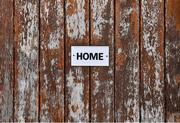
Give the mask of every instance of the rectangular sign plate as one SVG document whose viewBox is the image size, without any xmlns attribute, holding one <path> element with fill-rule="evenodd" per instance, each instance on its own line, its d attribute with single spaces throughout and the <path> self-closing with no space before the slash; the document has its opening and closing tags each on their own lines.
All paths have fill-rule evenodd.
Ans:
<svg viewBox="0 0 180 123">
<path fill-rule="evenodd" d="M 71 46 L 71 66 L 109 66 L 109 46 Z"/>
</svg>

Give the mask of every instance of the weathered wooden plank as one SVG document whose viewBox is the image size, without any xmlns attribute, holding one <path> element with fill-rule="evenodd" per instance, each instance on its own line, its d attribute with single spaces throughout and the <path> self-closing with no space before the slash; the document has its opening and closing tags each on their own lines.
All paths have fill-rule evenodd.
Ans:
<svg viewBox="0 0 180 123">
<path fill-rule="evenodd" d="M 39 14 L 38 6 L 39 8 L 39 1 L 37 0 L 15 0 L 15 15 L 14 20 L 15 20 L 14 24 L 15 32 L 15 85 L 14 96 L 15 94 L 14 101 L 15 110 L 14 115 L 15 121 L 38 121 L 38 103 L 39 99 L 38 88 L 39 79 L 38 72 L 38 65 L 39 35 L 38 25 L 39 17 L 38 12 Z"/>
<path fill-rule="evenodd" d="M 89 121 L 89 68 L 87 67 L 71 67 L 70 55 L 71 51 L 71 46 L 74 45 L 88 45 L 89 43 L 89 1 L 87 0 L 67 0 L 65 5 L 66 11 L 66 41 L 65 43 L 66 47 L 65 52 L 66 50 L 66 69 L 65 67 L 66 75 L 66 92 L 65 90 L 66 98 L 66 105 L 65 109 L 66 115 L 66 121 Z"/>
<path fill-rule="evenodd" d="M 115 4 L 116 5 L 115 16 L 115 25 L 116 29 L 115 34 L 115 58 L 115 111 L 115 121 L 120 122 L 128 122 L 126 121 L 133 122 L 138 122 L 139 120 L 139 81 L 140 83 L 139 76 L 139 71 L 140 73 L 139 66 L 139 1 L 137 0 L 128 1 L 128 0 L 119 1 L 117 0 Z"/>
<path fill-rule="evenodd" d="M 148 121 L 157 122 L 164 121 L 164 92 L 163 94 L 164 88 L 164 68 L 163 64 L 164 60 L 163 61 L 164 55 L 164 1 L 162 0 L 142 0 L 141 3 L 141 56 L 141 91 L 140 93 L 142 98 L 141 111 L 141 117 L 142 121 Z"/>
<path fill-rule="evenodd" d="M 0 122 L 9 122 L 13 120 L 13 0 L 0 0 L 0 6 L 1 4 L 0 11 Z"/>
<path fill-rule="evenodd" d="M 41 0 L 40 3 L 40 12 L 41 18 L 40 16 L 41 21 L 40 32 L 40 41 L 41 46 L 40 59 L 40 113 L 40 121 L 45 122 L 49 121 L 58 122 L 63 122 L 64 120 L 64 10 L 64 0 Z"/>
<path fill-rule="evenodd" d="M 166 3 L 166 29 L 165 38 L 166 36 L 165 42 L 166 66 L 166 89 L 165 93 L 166 97 L 166 120 L 170 122 L 180 122 L 180 1 L 178 0 L 167 0 Z"/>
<path fill-rule="evenodd" d="M 105 122 L 114 120 L 114 1 L 112 0 L 92 0 L 90 6 L 91 4 L 91 45 L 104 45 L 109 46 L 110 50 L 110 62 L 109 67 L 92 67 L 91 72 L 91 120 L 94 122 L 98 122 L 103 121 Z"/>
</svg>

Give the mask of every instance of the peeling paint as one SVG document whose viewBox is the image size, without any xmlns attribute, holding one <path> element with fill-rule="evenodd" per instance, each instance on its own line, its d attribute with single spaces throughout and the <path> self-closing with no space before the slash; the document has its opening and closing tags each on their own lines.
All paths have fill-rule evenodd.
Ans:
<svg viewBox="0 0 180 123">
<path fill-rule="evenodd" d="M 70 64 L 71 63 L 70 58 L 70 47 L 73 45 L 88 45 L 89 43 L 89 37 L 88 39 L 89 31 L 89 21 L 89 8 L 89 4 L 87 0 L 81 0 L 83 1 L 75 0 L 73 1 L 69 0 L 66 3 L 66 13 L 67 13 L 66 17 L 66 21 L 67 43 L 66 49 L 67 53 L 66 52 L 67 59 L 69 59 L 66 64 L 67 64 L 66 68 L 67 72 L 66 73 L 67 83 L 66 88 L 67 86 L 67 106 L 66 111 L 67 113 L 66 120 L 72 122 L 85 122 L 89 121 L 89 72 L 88 67 L 71 67 Z"/>
<path fill-rule="evenodd" d="M 70 117 L 72 117 L 74 121 L 80 121 L 84 118 L 83 113 L 84 115 L 84 108 L 83 95 L 84 87 L 83 83 L 84 79 L 84 76 L 82 72 L 81 68 L 80 68 L 76 69 L 76 71 L 78 73 L 74 73 L 70 68 L 69 74 L 67 74 L 67 86 L 70 90 L 70 104 L 68 105 L 70 112 Z M 77 78 L 79 82 L 75 83 L 74 80 L 75 79 L 74 75 L 77 75 L 78 78 Z"/>
<path fill-rule="evenodd" d="M 140 74 L 139 67 L 139 15 L 139 1 L 135 0 L 133 0 L 130 2 L 125 0 L 123 1 L 117 1 L 116 4 L 116 17 L 116 24 L 115 22 L 116 30 L 115 41 L 116 51 L 115 80 L 115 121 L 118 122 L 135 122 L 139 121 L 140 114 L 139 113 L 139 80 L 139 72 Z"/>
<path fill-rule="evenodd" d="M 85 17 L 86 13 L 85 15 L 86 12 L 84 8 L 85 6 L 85 0 L 80 1 L 82 2 L 77 2 L 77 4 L 76 11 L 70 15 L 66 15 L 67 29 L 68 36 L 74 39 L 83 39 L 83 38 L 86 34 L 87 27 L 85 18 L 86 16 Z M 66 8 L 67 9 L 71 8 L 73 5 L 74 7 L 74 5 L 67 3 Z"/>
<path fill-rule="evenodd" d="M 46 103 L 42 105 L 43 115 L 41 117 L 42 122 L 43 121 L 50 122 L 52 118 L 50 117 L 48 109 L 50 108 L 48 107 L 47 103 Z"/>
<path fill-rule="evenodd" d="M 42 15 L 41 13 L 41 19 L 43 16 L 44 21 L 45 19 L 48 24 L 48 20 L 49 12 L 50 2 L 46 2 L 45 0 L 42 0 L 41 3 L 44 3 L 44 13 L 46 14 Z"/>
<path fill-rule="evenodd" d="M 180 2 L 179 0 L 167 0 L 166 3 L 166 22 L 165 27 L 166 25 L 165 41 L 166 67 L 166 92 L 168 92 L 164 94 L 166 94 L 166 118 L 167 122 L 176 122 L 180 121 L 180 116 L 178 113 L 180 112 L 180 72 L 179 73 L 180 67 L 180 43 L 180 35 L 179 31 L 180 23 L 180 18 L 179 14 L 180 10 L 179 8 Z M 178 115 L 176 116 L 177 113 Z"/>
<path fill-rule="evenodd" d="M 48 48 L 51 49 L 58 49 L 59 47 L 60 33 L 57 29 L 55 32 L 50 34 L 50 37 L 48 43 Z"/>
<path fill-rule="evenodd" d="M 164 85 L 163 80 L 163 56 L 160 50 L 158 48 L 163 47 L 161 33 L 160 35 L 160 31 L 163 32 L 163 29 L 161 25 L 163 22 L 160 16 L 164 13 L 163 12 L 161 5 L 163 5 L 163 3 L 158 0 L 154 0 L 150 2 L 146 0 L 142 0 L 142 23 L 143 23 L 142 27 L 143 35 L 142 33 L 143 45 L 143 49 L 145 50 L 145 54 L 147 53 L 147 57 L 149 58 L 145 59 L 150 62 L 146 63 L 142 63 L 144 64 L 142 69 L 143 69 L 144 95 L 144 108 L 141 108 L 142 113 L 141 114 L 144 112 L 144 114 L 142 118 L 142 121 L 164 121 L 164 108 L 163 99 L 164 101 L 163 92 Z M 148 69 L 144 67 L 149 65 L 148 64 L 151 65 Z M 143 59 L 145 56 L 145 55 L 144 54 Z M 153 82 L 154 84 L 151 83 Z"/>
<path fill-rule="evenodd" d="M 114 69 L 113 64 L 114 66 L 113 60 L 113 56 L 114 50 L 113 52 L 114 42 L 113 30 L 114 28 L 114 1 L 107 0 L 101 1 L 97 0 L 93 0 L 92 2 L 91 0 L 91 30 L 92 28 L 91 35 L 91 45 L 109 45 L 110 49 L 110 60 L 109 67 L 105 68 L 93 67 L 91 70 L 91 78 L 92 84 L 91 91 L 92 89 L 91 100 L 91 104 L 92 102 L 91 109 L 91 117 L 92 117 L 91 121 L 94 122 L 102 122 L 100 121 L 108 122 L 113 121 L 114 116 L 113 111 L 113 103 L 114 105 L 113 98 L 113 90 L 114 82 L 113 77 L 114 73 Z"/>
<path fill-rule="evenodd" d="M 93 92 L 94 96 L 95 95 L 97 94 L 99 90 L 98 90 L 100 85 L 100 81 L 98 79 L 98 72 L 94 72 L 93 75 L 95 84 L 96 84 L 95 88 Z"/>
<path fill-rule="evenodd" d="M 106 7 L 108 3 L 109 5 L 109 0 L 97 1 L 99 0 L 94 0 L 92 3 L 92 15 L 93 19 L 92 24 L 93 22 L 93 35 L 98 37 L 102 37 L 103 36 L 102 33 L 104 27 L 108 22 L 111 26 L 113 23 L 113 19 L 111 17 L 106 19 L 104 16 L 104 12 L 107 8 Z M 111 9 L 110 12 L 111 13 L 110 16 L 113 16 L 113 9 Z M 110 4 L 113 4 L 113 2 L 110 2 Z"/>
<path fill-rule="evenodd" d="M 121 17 L 120 21 L 119 26 L 121 30 L 120 31 L 122 37 L 125 36 L 127 36 L 129 32 L 130 27 L 130 23 L 126 20 L 129 18 L 130 14 L 132 14 L 133 10 L 132 8 L 128 8 L 126 9 L 122 9 L 124 10 L 120 11 L 120 17 Z"/>
<path fill-rule="evenodd" d="M 34 120 L 36 121 L 37 119 L 38 107 L 37 109 L 38 104 L 37 99 L 36 101 L 38 94 L 38 83 L 37 85 L 38 79 L 38 50 L 37 52 L 38 46 L 38 5 L 37 3 L 33 3 L 26 1 L 22 2 L 23 1 L 16 2 L 15 7 L 19 9 L 16 10 L 16 15 L 20 13 L 15 19 L 16 23 L 20 18 L 17 17 L 23 17 L 23 21 L 22 18 L 17 26 L 21 26 L 23 30 L 20 33 L 15 35 L 19 35 L 19 38 L 16 40 L 18 44 L 19 49 L 17 49 L 17 65 L 16 69 L 18 70 L 16 81 L 17 82 L 16 87 L 17 87 L 15 100 L 15 116 L 17 120 L 21 122 L 25 122 L 25 119 Z M 21 25 L 19 24 L 24 23 L 25 21 L 26 25 Z M 27 115 L 28 112 L 28 117 Z"/>
<path fill-rule="evenodd" d="M 122 53 L 122 49 L 120 48 L 118 48 L 118 54 L 121 54 Z"/>
<path fill-rule="evenodd" d="M 41 17 L 41 31 L 40 29 L 41 37 L 41 56 L 40 60 L 43 62 L 40 62 L 41 71 L 40 80 L 41 86 L 40 93 L 41 97 L 40 106 L 40 121 L 45 122 L 45 121 L 54 122 L 63 122 L 64 120 L 64 65 L 63 61 L 64 57 L 64 27 L 63 29 L 64 21 L 64 15 L 63 8 L 64 10 L 64 5 L 62 0 L 58 0 L 52 1 L 42 0 L 40 4 L 41 5 L 41 9 L 40 13 Z"/>
</svg>

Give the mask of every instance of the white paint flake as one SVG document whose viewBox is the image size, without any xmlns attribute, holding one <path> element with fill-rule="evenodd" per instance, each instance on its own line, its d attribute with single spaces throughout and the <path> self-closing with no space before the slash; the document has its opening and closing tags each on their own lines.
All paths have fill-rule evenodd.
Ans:
<svg viewBox="0 0 180 123">
<path fill-rule="evenodd" d="M 122 53 L 122 48 L 118 48 L 118 55 Z"/>
</svg>

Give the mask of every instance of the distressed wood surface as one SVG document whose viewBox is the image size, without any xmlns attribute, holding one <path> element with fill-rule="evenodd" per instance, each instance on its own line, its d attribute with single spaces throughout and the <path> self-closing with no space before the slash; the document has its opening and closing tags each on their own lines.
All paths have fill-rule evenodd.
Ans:
<svg viewBox="0 0 180 123">
<path fill-rule="evenodd" d="M 56 122 L 72 121 L 81 122 L 86 122 L 90 121 L 95 122 L 113 122 L 111 121 L 124 122 L 142 121 L 161 122 L 165 121 L 176 122 L 180 122 L 180 49 L 180 0 L 81 0 L 0 0 L 0 104 L 0 122 L 11 121 L 23 122 L 27 121 Z M 88 46 L 86 45 L 109 46 L 110 50 L 110 62 L 109 67 L 72 67 L 70 59 L 71 49 L 72 45 Z"/>
<path fill-rule="evenodd" d="M 13 0 L 0 0 L 0 6 L 1 4 L 0 11 L 0 122 L 4 121 L 8 122 L 13 121 Z"/>
<path fill-rule="evenodd" d="M 140 70 L 139 69 L 139 4 L 138 0 L 134 0 L 130 1 L 127 0 L 123 1 L 119 1 L 117 0 L 115 4 L 116 5 L 115 14 L 115 29 L 116 27 L 115 36 L 115 121 L 120 122 L 138 122 L 139 120 L 139 83 L 140 85 L 139 74 Z"/>
<path fill-rule="evenodd" d="M 180 1 L 178 0 L 167 0 L 166 3 L 166 31 L 165 35 L 166 39 L 165 38 L 166 44 L 165 42 L 166 58 L 166 93 L 165 91 L 166 99 L 166 120 L 170 122 L 180 122 Z"/>
<path fill-rule="evenodd" d="M 41 0 L 40 7 L 40 17 L 41 21 L 40 30 L 40 43 L 41 47 L 40 56 L 40 121 L 45 122 L 51 122 L 49 121 L 58 122 L 63 122 L 64 120 L 64 11 L 63 9 L 64 5 L 64 1 L 62 0 Z"/>
<path fill-rule="evenodd" d="M 141 109 L 141 120 L 144 121 L 149 121 L 156 122 L 154 121 L 163 122 L 164 120 L 164 92 L 164 62 L 164 30 L 164 1 L 162 0 L 142 0 L 141 3 L 141 91 L 140 93 L 142 98 Z"/>
<path fill-rule="evenodd" d="M 102 45 L 109 46 L 110 55 L 109 67 L 92 67 L 91 72 L 91 121 L 94 122 L 101 122 L 99 121 L 109 122 L 114 120 L 114 1 L 112 0 L 102 0 L 104 1 L 96 0 L 92 0 L 90 6 L 91 4 L 91 18 L 90 16 L 91 24 L 91 45 Z"/>
<path fill-rule="evenodd" d="M 14 120 L 19 122 L 30 121 L 38 121 L 38 107 L 39 109 L 38 103 L 39 99 L 38 88 L 39 79 L 38 72 L 39 68 L 38 67 L 39 35 L 38 25 L 39 19 L 38 11 L 39 2 L 36 0 L 16 0 L 15 3 L 15 12 L 14 21 L 15 19 L 14 26 L 15 32 L 14 36 L 15 44 L 15 75 L 14 102 L 15 100 L 14 108 L 15 112 L 14 113 Z"/>
<path fill-rule="evenodd" d="M 71 46 L 76 45 L 88 45 L 89 43 L 89 1 L 87 0 L 67 0 L 65 4 L 66 14 L 66 40 L 65 44 L 66 44 L 65 48 L 66 56 L 66 61 L 65 66 L 66 66 L 65 70 L 66 74 L 66 86 L 65 90 L 66 98 L 66 103 L 65 112 L 66 117 L 65 121 L 87 121 L 85 122 L 89 121 L 89 68 L 87 67 L 72 67 L 71 65 L 70 56 L 71 50 Z"/>
</svg>

